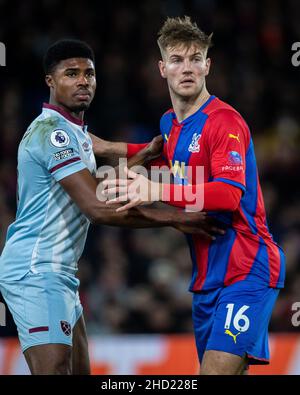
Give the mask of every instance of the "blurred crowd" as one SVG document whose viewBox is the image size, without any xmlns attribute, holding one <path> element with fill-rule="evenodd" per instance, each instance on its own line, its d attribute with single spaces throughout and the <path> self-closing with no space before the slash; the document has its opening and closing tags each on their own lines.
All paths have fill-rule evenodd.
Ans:
<svg viewBox="0 0 300 395">
<path fill-rule="evenodd" d="M 56 40 L 65 37 L 79 38 L 88 42 L 95 51 L 98 86 L 94 102 L 85 117 L 92 132 L 107 139 L 117 141 L 146 142 L 159 133 L 159 121 L 161 114 L 171 107 L 166 83 L 159 75 L 157 64 L 160 56 L 156 42 L 157 33 L 166 16 L 190 15 L 205 32 L 213 32 L 212 67 L 207 83 L 209 92 L 230 103 L 244 116 L 252 132 L 271 233 L 284 248 L 287 258 L 287 279 L 285 289 L 281 292 L 272 317 L 271 331 L 287 331 L 300 330 L 291 324 L 291 305 L 300 300 L 300 198 L 298 177 L 300 165 L 300 69 L 291 65 L 292 43 L 300 40 L 300 3 L 295 0 L 230 1 L 202 0 L 179 1 L 165 0 L 89 2 L 48 0 L 20 2 L 0 0 L 0 40 L 7 45 L 7 67 L 0 67 L 0 219 L 0 252 L 4 244 L 7 226 L 14 220 L 16 207 L 16 158 L 18 144 L 29 123 L 39 114 L 42 102 L 48 100 L 48 91 L 45 86 L 42 65 L 43 54 L 47 47 Z M 191 310 L 191 295 L 187 292 L 191 271 L 191 262 L 184 236 L 173 229 L 130 230 L 103 226 L 91 228 L 85 250 L 79 265 L 80 291 L 89 333 L 119 334 L 124 333 L 180 333 L 192 331 Z M 8 326 L 0 329 L 1 336 L 16 333 L 10 320 Z"/>
</svg>

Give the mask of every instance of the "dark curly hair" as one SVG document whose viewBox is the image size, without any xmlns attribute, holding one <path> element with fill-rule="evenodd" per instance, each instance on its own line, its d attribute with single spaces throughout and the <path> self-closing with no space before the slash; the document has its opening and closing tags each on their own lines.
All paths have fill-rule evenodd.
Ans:
<svg viewBox="0 0 300 395">
<path fill-rule="evenodd" d="M 45 74 L 51 74 L 58 63 L 63 60 L 73 58 L 87 58 L 95 62 L 94 57 L 94 53 L 90 46 L 86 43 L 82 41 L 73 39 L 63 39 L 56 42 L 50 46 L 47 50 L 45 54 L 43 63 L 44 69 Z"/>
</svg>

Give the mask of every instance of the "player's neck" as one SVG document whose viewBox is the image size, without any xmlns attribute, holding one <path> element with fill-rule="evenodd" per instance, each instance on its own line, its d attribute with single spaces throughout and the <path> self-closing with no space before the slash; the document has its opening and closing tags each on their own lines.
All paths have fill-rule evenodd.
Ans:
<svg viewBox="0 0 300 395">
<path fill-rule="evenodd" d="M 188 98 L 183 98 L 171 93 L 171 99 L 172 103 L 178 122 L 181 122 L 193 114 L 209 99 L 210 95 L 207 90 L 205 85 L 199 95 L 195 98 L 196 97 Z"/>
<path fill-rule="evenodd" d="M 79 121 L 83 121 L 84 115 L 84 111 L 76 112 L 72 111 L 68 108 L 62 104 L 58 102 L 50 96 L 49 103 L 50 104 L 56 106 L 60 108 L 69 114 L 73 117 L 79 120 Z"/>
</svg>

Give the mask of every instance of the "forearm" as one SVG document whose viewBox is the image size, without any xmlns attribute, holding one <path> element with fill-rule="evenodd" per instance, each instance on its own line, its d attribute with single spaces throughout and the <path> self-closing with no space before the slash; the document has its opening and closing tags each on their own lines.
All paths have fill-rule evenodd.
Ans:
<svg viewBox="0 0 300 395">
<path fill-rule="evenodd" d="M 116 206 L 112 207 L 106 204 L 106 199 L 102 193 L 101 184 L 98 184 L 98 180 L 92 176 L 87 169 L 83 169 L 64 178 L 60 182 L 60 184 L 80 210 L 93 224 L 102 224 L 115 226 L 134 227 L 139 228 L 143 227 L 164 226 L 172 226 L 176 218 L 170 210 L 154 210 L 148 207 L 140 207 L 129 210 L 125 210 L 122 212 L 116 212 Z"/>
<path fill-rule="evenodd" d="M 128 143 L 124 142 L 113 142 L 102 139 L 96 136 L 91 133 L 89 133 L 92 140 L 94 155 L 100 157 L 105 157 L 109 158 L 114 157 L 126 157 L 129 159 L 134 156 L 138 154 L 147 147 L 149 143 L 135 144 Z"/>
<path fill-rule="evenodd" d="M 123 142 L 113 142 L 102 139 L 96 136 L 91 133 L 89 133 L 90 136 L 92 140 L 93 148 L 93 149 L 95 156 L 107 158 L 124 157 L 128 156 L 127 155 L 127 143 Z"/>
<path fill-rule="evenodd" d="M 194 206 L 195 209 L 210 211 L 233 211 L 237 209 L 243 192 L 237 187 L 221 182 L 212 182 L 196 185 L 190 185 L 186 186 L 171 184 L 161 184 L 160 194 L 161 200 L 173 206 L 184 208 L 187 206 Z"/>
<path fill-rule="evenodd" d="M 132 209 L 122 212 L 116 212 L 116 208 L 111 208 L 107 207 L 99 207 L 98 211 L 95 216 L 93 223 L 98 224 L 116 226 L 122 227 L 139 228 L 160 227 L 173 226 L 177 223 L 176 212 L 179 211 L 175 209 L 171 210 L 169 209 L 165 210 L 161 208 L 149 207 L 136 207 Z"/>
<path fill-rule="evenodd" d="M 225 233 L 224 229 L 219 227 L 212 218 L 208 218 L 206 213 L 200 212 L 186 212 L 183 210 L 172 207 L 162 203 L 156 203 L 155 206 L 149 207 L 136 207 L 127 211 L 110 213 L 108 219 L 106 216 L 106 219 L 102 216 L 101 224 L 123 227 L 138 228 L 163 227 L 170 226 L 186 234 L 196 234 L 206 240 L 209 241 L 216 240 L 214 235 L 218 234 L 222 235 Z M 107 212 L 102 215 L 108 215 Z M 123 214 L 122 216 L 115 214 Z"/>
</svg>

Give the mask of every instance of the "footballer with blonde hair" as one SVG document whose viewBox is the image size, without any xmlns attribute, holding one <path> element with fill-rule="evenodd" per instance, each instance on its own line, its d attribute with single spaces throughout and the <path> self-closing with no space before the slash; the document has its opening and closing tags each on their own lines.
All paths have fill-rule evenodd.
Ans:
<svg viewBox="0 0 300 395">
<path fill-rule="evenodd" d="M 118 212 L 137 206 L 159 201 L 185 209 L 189 208 L 194 203 L 194 210 L 209 211 L 210 215 L 223 223 L 227 230 L 225 236 L 217 235 L 215 240 L 209 241 L 195 235 L 187 235 L 193 265 L 190 290 L 193 294 L 192 312 L 196 342 L 202 374 L 221 374 L 236 375 L 243 374 L 250 364 L 269 364 L 268 327 L 274 305 L 280 289 L 284 286 L 285 268 L 284 253 L 274 240 L 268 229 L 262 192 L 260 185 L 253 143 L 248 125 L 238 111 L 209 92 L 206 86 L 206 78 L 210 71 L 211 61 L 208 56 L 212 35 L 205 34 L 188 16 L 167 19 L 158 34 L 158 43 L 162 58 L 158 64 L 161 77 L 167 81 L 172 106 L 160 119 L 160 129 L 164 142 L 161 160 L 168 165 L 174 177 L 173 183 L 158 183 L 128 169 L 128 180 L 107 180 L 105 193 L 111 204 L 123 202 L 123 207 L 116 208 Z M 204 179 L 200 183 L 196 176 L 198 167 L 203 169 Z M 130 156 L 143 147 L 129 145 Z M 122 198 L 112 198 L 117 193 L 121 194 Z M 202 194 L 204 199 L 197 200 L 197 196 Z M 124 205 L 124 195 L 127 200 Z M 190 198 L 194 196 L 194 202 Z"/>
</svg>

